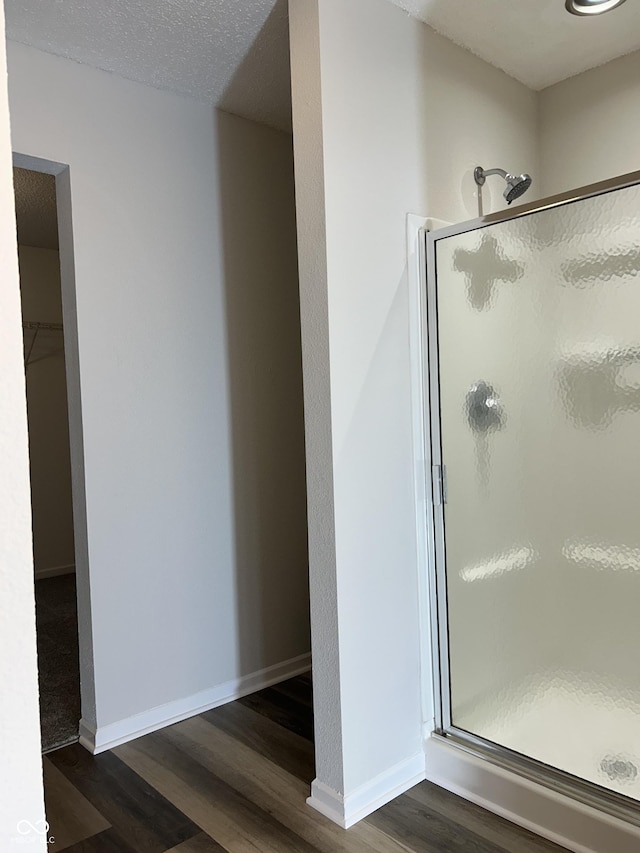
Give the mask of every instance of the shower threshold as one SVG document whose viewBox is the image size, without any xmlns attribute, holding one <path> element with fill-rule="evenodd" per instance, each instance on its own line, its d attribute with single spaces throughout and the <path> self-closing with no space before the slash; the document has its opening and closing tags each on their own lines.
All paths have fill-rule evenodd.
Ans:
<svg viewBox="0 0 640 853">
<path fill-rule="evenodd" d="M 505 689 L 493 692 L 490 699 L 467 705 L 465 710 L 453 715 L 455 727 L 527 757 L 630 798 L 640 800 L 640 742 L 637 735 L 640 716 L 640 699 L 629 695 L 608 679 L 598 679 L 591 674 L 587 677 L 575 678 L 560 672 L 550 673 L 541 672 Z"/>
</svg>

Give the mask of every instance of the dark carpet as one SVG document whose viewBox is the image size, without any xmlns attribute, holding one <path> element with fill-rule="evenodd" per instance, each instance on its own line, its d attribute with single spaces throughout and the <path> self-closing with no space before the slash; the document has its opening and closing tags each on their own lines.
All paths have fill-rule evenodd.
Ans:
<svg viewBox="0 0 640 853">
<path fill-rule="evenodd" d="M 36 581 L 36 610 L 42 751 L 46 752 L 78 740 L 80 712 L 80 692 L 77 613 L 75 575 L 70 574 Z"/>
</svg>

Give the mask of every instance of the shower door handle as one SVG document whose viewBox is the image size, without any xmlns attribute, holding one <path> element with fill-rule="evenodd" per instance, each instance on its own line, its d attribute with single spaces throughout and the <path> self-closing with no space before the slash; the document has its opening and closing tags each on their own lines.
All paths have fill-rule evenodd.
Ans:
<svg viewBox="0 0 640 853">
<path fill-rule="evenodd" d="M 504 412 L 497 393 L 492 385 L 484 381 L 477 381 L 468 391 L 465 400 L 465 407 L 468 422 L 472 430 L 477 433 L 484 433 L 494 430 L 501 429 L 504 423 Z"/>
</svg>

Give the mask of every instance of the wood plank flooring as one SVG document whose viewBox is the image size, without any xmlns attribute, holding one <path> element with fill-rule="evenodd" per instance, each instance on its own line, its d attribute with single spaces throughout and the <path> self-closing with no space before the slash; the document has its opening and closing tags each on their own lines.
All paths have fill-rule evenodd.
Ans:
<svg viewBox="0 0 640 853">
<path fill-rule="evenodd" d="M 73 853 L 192 853 L 360 853 L 551 853 L 562 849 L 425 781 L 346 832 L 305 804 L 314 774 L 310 677 L 302 676 L 148 735 L 94 757 L 76 743 L 44 756 L 47 816 L 55 842 L 51 849 Z"/>
</svg>

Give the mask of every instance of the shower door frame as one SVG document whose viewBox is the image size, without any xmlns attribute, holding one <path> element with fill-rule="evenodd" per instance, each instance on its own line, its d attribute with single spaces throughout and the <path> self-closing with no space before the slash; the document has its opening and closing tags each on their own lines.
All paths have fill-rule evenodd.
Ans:
<svg viewBox="0 0 640 853">
<path fill-rule="evenodd" d="M 432 665 L 435 729 L 431 736 L 454 745 L 474 756 L 580 802 L 640 827 L 640 810 L 638 800 L 620 794 L 459 728 L 452 723 L 451 706 L 444 506 L 446 502 L 446 474 L 443 467 L 441 429 L 436 246 L 439 240 L 541 212 L 640 184 L 640 170 L 554 196 L 425 233 L 426 286 L 428 385 L 424 395 L 429 404 L 428 421 L 431 429 L 427 444 L 430 448 L 431 470 L 431 499 L 427 521 L 432 533 L 429 578 L 429 611 L 431 631 Z"/>
</svg>

